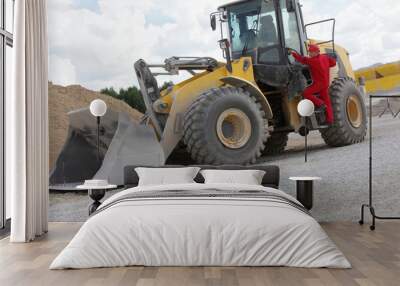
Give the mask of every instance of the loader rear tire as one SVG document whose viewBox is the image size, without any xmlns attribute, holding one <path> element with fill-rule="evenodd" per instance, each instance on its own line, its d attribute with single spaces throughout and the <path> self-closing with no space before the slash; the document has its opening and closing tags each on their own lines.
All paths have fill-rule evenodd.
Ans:
<svg viewBox="0 0 400 286">
<path fill-rule="evenodd" d="M 222 87 L 209 90 L 198 97 L 193 103 L 185 114 L 184 123 L 184 136 L 183 140 L 191 156 L 197 163 L 202 164 L 220 165 L 225 164 L 238 164 L 243 165 L 255 163 L 261 155 L 264 148 L 268 132 L 266 115 L 262 108 L 260 103 L 247 91 L 241 88 L 227 87 Z"/>
<path fill-rule="evenodd" d="M 263 152 L 263 156 L 277 155 L 283 153 L 287 145 L 289 137 L 289 132 L 272 132 L 265 145 L 265 148 Z M 271 107 L 273 112 L 273 116 L 274 126 L 285 126 L 285 120 L 281 105 L 281 101 L 276 103 L 271 102 Z"/>
<path fill-rule="evenodd" d="M 347 78 L 337 78 L 332 84 L 330 88 L 330 93 L 334 115 L 334 124 L 328 128 L 320 130 L 320 132 L 326 144 L 333 147 L 339 147 L 359 143 L 364 141 L 367 131 L 367 117 L 365 105 L 362 94 L 356 85 L 353 79 L 345 77 Z"/>
<path fill-rule="evenodd" d="M 270 137 L 267 140 L 263 154 L 264 156 L 273 155 L 277 155 L 283 153 L 287 145 L 289 137 L 287 132 L 281 132 L 277 133 L 272 133 Z"/>
</svg>

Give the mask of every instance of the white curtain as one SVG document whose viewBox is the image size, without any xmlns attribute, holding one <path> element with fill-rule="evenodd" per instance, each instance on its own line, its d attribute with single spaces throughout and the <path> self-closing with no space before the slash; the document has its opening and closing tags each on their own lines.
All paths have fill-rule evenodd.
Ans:
<svg viewBox="0 0 400 286">
<path fill-rule="evenodd" d="M 48 228 L 48 102 L 48 58 L 47 23 L 47 0 L 15 0 L 14 48 L 13 94 L 5 99 L 7 107 L 6 116 L 6 187 L 11 189 L 11 234 L 10 241 L 15 242 L 27 242 L 32 240 L 46 232 Z"/>
</svg>

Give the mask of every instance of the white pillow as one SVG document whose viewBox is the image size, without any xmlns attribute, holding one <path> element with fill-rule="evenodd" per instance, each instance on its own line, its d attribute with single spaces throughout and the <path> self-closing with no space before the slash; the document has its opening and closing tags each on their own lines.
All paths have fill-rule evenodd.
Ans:
<svg viewBox="0 0 400 286">
<path fill-rule="evenodd" d="M 199 173 L 201 173 L 205 180 L 205 184 L 222 183 L 236 184 L 257 185 L 261 185 L 264 176 L 266 172 L 261 170 L 203 170 Z"/>
<path fill-rule="evenodd" d="M 160 185 L 171 184 L 177 184 L 194 183 L 194 179 L 199 172 L 200 168 L 196 167 L 169 168 L 152 168 L 138 167 L 134 169 L 138 175 L 139 179 L 138 186 Z"/>
</svg>

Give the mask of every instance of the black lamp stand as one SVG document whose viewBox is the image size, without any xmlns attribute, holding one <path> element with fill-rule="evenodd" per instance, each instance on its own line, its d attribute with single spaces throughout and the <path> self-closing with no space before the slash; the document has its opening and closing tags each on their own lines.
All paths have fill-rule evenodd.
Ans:
<svg viewBox="0 0 400 286">
<path fill-rule="evenodd" d="M 99 116 L 95 117 L 97 118 L 97 159 L 99 163 L 100 161 L 100 125 L 101 117 Z"/>
<path fill-rule="evenodd" d="M 305 163 L 307 163 L 308 159 L 308 140 L 307 142 L 308 134 L 307 120 L 307 116 L 305 119 L 306 124 L 305 125 Z"/>
<path fill-rule="evenodd" d="M 304 116 L 303 118 L 304 124 L 304 132 L 305 148 L 305 163 L 309 162 L 308 161 L 308 138 L 309 130 L 308 125 L 309 121 L 309 117 Z"/>
</svg>

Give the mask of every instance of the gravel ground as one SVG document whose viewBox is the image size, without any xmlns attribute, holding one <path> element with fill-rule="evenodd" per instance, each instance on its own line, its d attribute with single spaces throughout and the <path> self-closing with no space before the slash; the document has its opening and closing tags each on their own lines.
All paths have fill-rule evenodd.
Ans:
<svg viewBox="0 0 400 286">
<path fill-rule="evenodd" d="M 324 179 L 315 183 L 313 216 L 321 222 L 332 221 L 358 221 L 360 214 L 360 205 L 368 201 L 368 153 L 369 147 L 368 140 L 360 144 L 338 148 L 330 148 L 325 145 L 318 132 L 312 132 L 309 138 L 310 151 L 308 163 L 304 163 L 304 139 L 296 134 L 291 135 L 286 152 L 281 155 L 267 158 L 261 158 L 259 164 L 274 164 L 281 167 L 281 190 L 295 196 L 295 182 L 287 180 L 291 176 L 318 176 Z M 374 202 L 378 214 L 383 216 L 396 214 L 400 215 L 400 192 L 397 186 L 400 182 L 400 119 L 393 119 L 390 115 L 386 115 L 381 118 L 374 118 L 373 136 L 374 144 L 374 173 L 373 177 L 374 195 Z M 49 217 L 50 221 L 85 221 L 87 217 L 87 207 L 90 201 L 85 192 L 65 193 L 50 192 L 50 202 Z M 107 197 L 119 191 L 107 192 Z"/>
<path fill-rule="evenodd" d="M 87 196 L 87 191 L 65 192 L 50 191 L 49 221 L 56 222 L 81 222 L 85 221 L 88 217 L 88 207 L 93 201 Z M 113 190 L 107 192 L 103 200 L 107 198 L 120 191 L 121 190 Z"/>
</svg>

